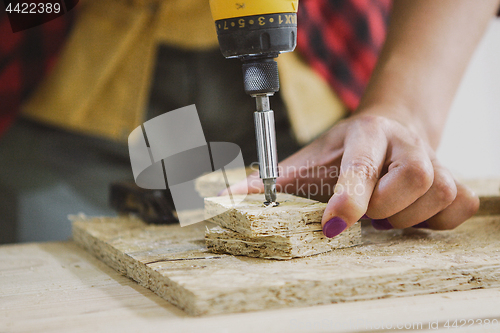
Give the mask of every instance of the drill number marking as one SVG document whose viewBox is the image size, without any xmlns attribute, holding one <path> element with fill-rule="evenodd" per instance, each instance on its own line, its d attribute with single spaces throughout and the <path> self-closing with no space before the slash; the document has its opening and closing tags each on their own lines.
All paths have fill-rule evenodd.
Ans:
<svg viewBox="0 0 500 333">
<path fill-rule="evenodd" d="M 268 26 L 275 27 L 285 25 L 294 25 L 298 22 L 295 14 L 273 14 L 275 15 L 253 16 L 231 19 L 217 21 L 216 25 L 219 30 L 226 30 L 255 28 L 259 26 Z"/>
<path fill-rule="evenodd" d="M 284 15 L 286 20 L 285 24 L 295 24 L 297 23 L 295 15 Z M 279 15 L 279 24 L 282 24 L 284 20 L 282 19 L 282 15 Z"/>
</svg>

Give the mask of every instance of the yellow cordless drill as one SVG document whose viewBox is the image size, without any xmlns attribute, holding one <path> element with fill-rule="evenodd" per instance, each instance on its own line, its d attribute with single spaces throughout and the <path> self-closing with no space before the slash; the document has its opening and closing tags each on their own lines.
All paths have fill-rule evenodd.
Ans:
<svg viewBox="0 0 500 333">
<path fill-rule="evenodd" d="M 256 111 L 254 116 L 260 176 L 264 184 L 266 204 L 276 206 L 276 179 L 278 175 L 276 140 L 274 118 L 273 112 L 270 108 L 269 97 L 279 90 L 279 80 L 277 63 L 274 59 L 281 53 L 293 51 L 296 45 L 297 31 L 297 23 L 296 14 L 299 0 L 210 0 L 210 5 L 213 18 L 215 22 L 220 48 L 225 58 L 239 58 L 242 62 L 245 92 L 256 99 Z"/>
</svg>

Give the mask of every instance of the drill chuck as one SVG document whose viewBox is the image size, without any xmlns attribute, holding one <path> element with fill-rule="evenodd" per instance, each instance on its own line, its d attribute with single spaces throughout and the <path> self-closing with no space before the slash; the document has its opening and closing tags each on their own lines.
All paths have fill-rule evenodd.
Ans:
<svg viewBox="0 0 500 333">
<path fill-rule="evenodd" d="M 257 59 L 244 62 L 242 66 L 244 82 L 244 88 L 246 93 L 252 96 L 260 94 L 270 94 L 279 91 L 279 79 L 277 62 L 270 58 L 265 59 Z"/>
</svg>

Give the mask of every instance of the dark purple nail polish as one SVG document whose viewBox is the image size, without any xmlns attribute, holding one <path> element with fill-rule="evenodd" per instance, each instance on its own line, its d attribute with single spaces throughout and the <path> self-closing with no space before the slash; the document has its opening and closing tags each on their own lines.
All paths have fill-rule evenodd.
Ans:
<svg viewBox="0 0 500 333">
<path fill-rule="evenodd" d="M 372 219 L 372 226 L 377 230 L 388 230 L 393 229 L 393 227 L 388 220 L 389 219 Z"/>
<path fill-rule="evenodd" d="M 322 229 L 325 236 L 329 238 L 332 238 L 336 236 L 346 229 L 347 225 L 345 221 L 341 218 L 339 217 L 335 217 L 326 222 Z"/>
<path fill-rule="evenodd" d="M 360 218 L 362 219 L 366 219 L 364 218 L 369 219 L 371 218 L 365 214 Z"/>
<path fill-rule="evenodd" d="M 427 221 L 424 221 L 418 224 L 413 226 L 413 228 L 422 228 L 429 229 L 430 227 Z"/>
</svg>

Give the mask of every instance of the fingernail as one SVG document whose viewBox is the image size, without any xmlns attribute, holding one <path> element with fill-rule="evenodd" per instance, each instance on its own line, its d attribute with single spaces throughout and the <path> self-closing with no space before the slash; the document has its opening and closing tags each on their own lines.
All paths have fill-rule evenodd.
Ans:
<svg viewBox="0 0 500 333">
<path fill-rule="evenodd" d="M 372 226 L 377 230 L 388 230 L 393 229 L 393 227 L 388 220 L 389 219 L 372 219 Z"/>
<path fill-rule="evenodd" d="M 430 228 L 430 226 L 427 221 L 424 221 L 418 224 L 413 226 L 413 228 L 428 228 L 426 229 Z"/>
<path fill-rule="evenodd" d="M 339 217 L 335 217 L 326 222 L 322 229 L 325 236 L 329 238 L 332 238 L 336 236 L 346 229 L 347 225 L 345 221 L 341 218 Z"/>
</svg>

